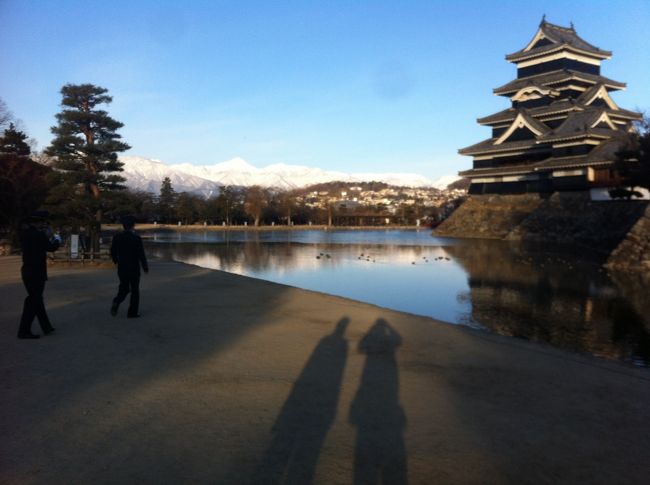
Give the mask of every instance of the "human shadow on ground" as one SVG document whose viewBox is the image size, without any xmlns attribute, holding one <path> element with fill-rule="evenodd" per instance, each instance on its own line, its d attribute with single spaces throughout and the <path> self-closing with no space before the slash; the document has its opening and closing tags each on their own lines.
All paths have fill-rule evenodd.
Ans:
<svg viewBox="0 0 650 485">
<path fill-rule="evenodd" d="M 402 432 L 406 425 L 406 417 L 399 401 L 399 378 L 395 355 L 397 349 L 401 344 L 401 337 L 385 320 L 379 318 L 359 343 L 358 351 L 367 355 L 362 375 L 361 384 L 351 405 L 349 420 L 357 429 L 354 464 L 354 485 L 389 484 L 408 484 L 406 450 Z"/>
<path fill-rule="evenodd" d="M 344 334 L 350 320 L 345 316 L 337 324 L 333 332 L 320 340 L 295 383 L 272 428 L 272 440 L 257 468 L 252 480 L 254 484 L 294 483 L 305 484 L 312 483 L 319 455 L 328 430 L 335 418 L 343 374 L 348 352 L 348 344 Z"/>
</svg>

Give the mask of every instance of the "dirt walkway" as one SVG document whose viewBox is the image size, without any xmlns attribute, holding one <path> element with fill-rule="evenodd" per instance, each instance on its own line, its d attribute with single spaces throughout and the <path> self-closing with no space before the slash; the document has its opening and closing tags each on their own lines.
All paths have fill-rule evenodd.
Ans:
<svg viewBox="0 0 650 485">
<path fill-rule="evenodd" d="M 388 310 L 361 303 L 220 272 L 174 263 L 152 262 L 150 275 L 143 275 L 141 320 L 126 320 L 124 306 L 114 319 L 108 310 L 117 282 L 113 270 L 53 267 L 44 296 L 56 334 L 33 341 L 15 339 L 23 296 L 17 257 L 0 259 L 0 483 L 153 483 L 317 483 L 322 484 L 441 483 L 646 483 L 650 474 L 650 376 L 648 372 Z"/>
</svg>

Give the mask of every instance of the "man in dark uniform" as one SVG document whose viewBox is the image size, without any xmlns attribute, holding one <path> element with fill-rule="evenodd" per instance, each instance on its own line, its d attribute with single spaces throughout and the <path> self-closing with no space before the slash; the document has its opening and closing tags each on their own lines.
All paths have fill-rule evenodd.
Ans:
<svg viewBox="0 0 650 485">
<path fill-rule="evenodd" d="M 60 246 L 60 239 L 53 235 L 46 221 L 49 214 L 45 211 L 39 211 L 34 213 L 28 218 L 22 221 L 19 234 L 23 264 L 21 270 L 22 279 L 28 294 L 24 301 L 24 305 L 18 333 L 18 339 L 35 339 L 41 336 L 31 333 L 31 326 L 33 321 L 36 316 L 43 332 L 46 336 L 55 330 L 49 319 L 44 306 L 43 293 L 47 276 L 47 252 L 55 251 Z"/>
<path fill-rule="evenodd" d="M 122 221 L 124 231 L 115 235 L 112 242 L 111 249 L 111 256 L 114 263 L 118 265 L 118 275 L 120 283 L 117 296 L 114 298 L 110 312 L 114 317 L 117 313 L 119 305 L 126 297 L 129 292 L 131 293 L 130 304 L 127 313 L 127 318 L 137 318 L 141 316 L 138 312 L 139 306 L 139 297 L 140 265 L 146 274 L 148 271 L 148 266 L 141 238 L 134 232 L 135 220 L 133 216 L 123 216 Z"/>
</svg>

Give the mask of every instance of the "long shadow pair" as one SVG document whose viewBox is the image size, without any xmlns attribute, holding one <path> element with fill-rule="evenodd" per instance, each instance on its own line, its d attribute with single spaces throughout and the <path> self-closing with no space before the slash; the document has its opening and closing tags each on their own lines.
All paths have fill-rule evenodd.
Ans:
<svg viewBox="0 0 650 485">
<path fill-rule="evenodd" d="M 319 455 L 329 429 L 335 418 L 348 351 L 348 343 L 344 336 L 349 320 L 346 316 L 338 322 L 333 332 L 321 339 L 294 385 L 272 429 L 272 440 L 255 472 L 252 484 L 311 484 L 313 480 Z M 357 428 L 354 463 L 354 484 L 407 484 L 406 452 L 403 437 L 406 417 L 399 403 L 399 381 L 395 353 L 401 342 L 401 336 L 383 319 L 378 319 L 359 343 L 358 350 L 366 355 L 361 384 L 351 405 L 349 416 L 350 423 Z"/>
</svg>

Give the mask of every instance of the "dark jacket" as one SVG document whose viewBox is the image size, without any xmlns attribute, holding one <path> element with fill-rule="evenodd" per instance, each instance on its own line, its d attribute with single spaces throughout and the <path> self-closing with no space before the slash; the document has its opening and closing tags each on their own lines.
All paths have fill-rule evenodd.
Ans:
<svg viewBox="0 0 650 485">
<path fill-rule="evenodd" d="M 39 230 L 33 226 L 29 225 L 20 230 L 19 236 L 22 253 L 22 261 L 23 259 L 22 273 L 24 278 L 47 280 L 47 257 L 45 253 L 55 251 L 59 246 L 58 241 L 49 239 L 43 231 Z"/>
<path fill-rule="evenodd" d="M 142 241 L 140 237 L 131 231 L 124 231 L 115 235 L 112 241 L 111 248 L 111 255 L 113 262 L 118 265 L 118 271 L 140 274 L 140 264 L 144 270 L 148 272 L 148 265 L 144 250 Z"/>
</svg>

